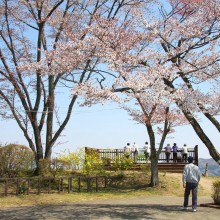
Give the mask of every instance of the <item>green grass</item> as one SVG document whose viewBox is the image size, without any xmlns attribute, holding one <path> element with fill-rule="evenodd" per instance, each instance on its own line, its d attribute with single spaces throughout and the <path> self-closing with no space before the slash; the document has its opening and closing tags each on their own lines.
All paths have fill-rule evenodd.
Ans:
<svg viewBox="0 0 220 220">
<path fill-rule="evenodd" d="M 150 181 L 150 177 L 149 172 L 125 171 L 123 172 L 113 172 L 109 173 L 107 188 L 106 189 L 102 189 L 98 192 L 94 192 L 86 193 L 88 192 L 77 193 L 79 192 L 65 193 L 42 194 L 38 195 L 34 194 L 29 195 L 9 196 L 0 198 L 0 207 L 27 206 L 54 204 L 72 203 L 81 201 L 113 199 L 126 198 L 134 196 L 154 196 L 158 195 L 163 196 L 167 195 L 178 196 L 183 196 L 184 190 L 181 183 L 181 174 L 179 175 L 164 173 L 159 174 L 160 183 L 157 187 L 153 187 L 153 188 L 149 186 Z M 211 193 L 203 186 L 199 186 L 199 195 L 206 195 Z M 215 178 L 208 177 L 205 181 L 210 181 L 210 185 L 212 181 L 217 180 Z"/>
</svg>

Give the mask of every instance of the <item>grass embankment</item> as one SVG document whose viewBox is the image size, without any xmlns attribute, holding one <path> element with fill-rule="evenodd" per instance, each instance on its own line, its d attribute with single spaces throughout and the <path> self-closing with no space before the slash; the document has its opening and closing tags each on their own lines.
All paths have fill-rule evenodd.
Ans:
<svg viewBox="0 0 220 220">
<path fill-rule="evenodd" d="M 182 187 L 181 180 L 181 174 L 163 173 L 159 173 L 160 182 L 159 186 L 153 188 L 149 186 L 150 180 L 150 175 L 145 172 L 124 172 L 119 174 L 113 173 L 109 176 L 108 181 L 108 185 L 107 189 L 102 189 L 101 191 L 88 193 L 84 192 L 80 193 L 63 193 L 32 195 L 9 196 L 0 198 L 0 207 L 25 206 L 43 205 L 52 204 L 58 204 L 80 202 L 80 201 L 114 199 L 125 198 L 137 196 L 154 196 L 158 195 L 163 196 L 167 195 L 178 196 L 183 196 L 184 191 Z M 210 196 L 212 192 L 212 182 L 220 177 L 202 177 L 201 182 L 199 186 L 199 196 Z"/>
</svg>

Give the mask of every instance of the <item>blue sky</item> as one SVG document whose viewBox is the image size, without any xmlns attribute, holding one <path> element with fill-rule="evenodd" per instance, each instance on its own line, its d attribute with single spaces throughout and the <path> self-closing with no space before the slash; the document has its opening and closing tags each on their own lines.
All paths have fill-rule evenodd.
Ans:
<svg viewBox="0 0 220 220">
<path fill-rule="evenodd" d="M 55 146 L 53 151 L 55 155 L 65 149 L 75 150 L 79 147 L 84 146 L 102 148 L 123 148 L 129 141 L 132 145 L 135 141 L 139 146 L 143 146 L 145 141 L 149 141 L 146 128 L 142 125 L 138 124 L 130 119 L 126 111 L 122 110 L 115 104 L 110 103 L 104 106 L 98 105 L 88 108 L 77 108 L 73 113 L 69 122 L 61 137 L 58 141 L 62 143 Z M 194 147 L 197 143 L 199 146 L 199 157 L 206 158 L 211 158 L 207 149 L 197 136 L 189 124 L 188 126 L 183 126 L 176 128 L 176 132 L 172 134 L 172 138 L 168 138 L 165 143 L 165 145 L 168 143 L 173 144 L 175 141 L 180 148 L 185 143 L 190 147 Z M 1 133 L 0 140 L 0 144 L 13 143 L 23 144 L 27 145 L 27 142 L 23 136 L 15 121 L 0 121 Z M 210 124 L 204 120 L 202 124 L 204 129 L 215 144 L 218 151 L 220 152 L 220 136 L 218 132 L 214 130 Z M 63 109 L 61 105 L 60 111 L 61 115 L 66 109 L 67 104 L 62 102 L 63 106 Z"/>
<path fill-rule="evenodd" d="M 132 121 L 127 112 L 121 109 L 115 104 L 111 104 L 103 105 L 105 106 L 98 105 L 88 108 L 77 108 L 72 116 L 70 121 L 65 130 L 62 137 L 57 141 L 62 143 L 57 145 L 53 150 L 54 156 L 65 149 L 75 150 L 79 147 L 84 146 L 102 148 L 123 148 L 127 142 L 131 143 L 136 142 L 139 146 L 143 146 L 145 141 L 149 140 L 145 126 Z M 189 124 L 187 126 L 176 127 L 176 132 L 174 133 L 166 140 L 165 144 L 169 143 L 173 144 L 175 141 L 180 148 L 185 143 L 190 147 L 194 147 L 197 143 L 199 146 L 199 158 L 210 158 L 209 152 L 203 143 L 199 139 Z M 1 133 L 0 144 L 10 143 L 27 144 L 27 143 L 21 132 L 15 122 L 11 121 L 0 121 Z M 217 150 L 220 151 L 220 140 L 218 132 L 215 131 L 209 123 L 204 121 L 202 124 L 206 132 L 216 145 Z"/>
</svg>

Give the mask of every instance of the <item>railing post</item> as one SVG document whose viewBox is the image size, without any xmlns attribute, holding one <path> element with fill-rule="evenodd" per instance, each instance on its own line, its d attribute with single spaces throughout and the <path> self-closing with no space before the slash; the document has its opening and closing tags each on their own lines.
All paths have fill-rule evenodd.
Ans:
<svg viewBox="0 0 220 220">
<path fill-rule="evenodd" d="M 68 179 L 68 193 L 70 193 L 71 189 L 71 183 L 72 181 L 70 176 Z"/>
<path fill-rule="evenodd" d="M 90 192 L 91 191 L 90 186 L 90 181 L 91 179 L 89 175 L 87 178 L 87 192 Z"/>
<path fill-rule="evenodd" d="M 30 189 L 30 178 L 28 178 L 27 181 L 27 195 L 29 195 Z"/>
<path fill-rule="evenodd" d="M 107 176 L 104 176 L 104 182 L 105 180 L 104 184 L 104 188 L 107 188 Z"/>
<path fill-rule="evenodd" d="M 78 177 L 78 192 L 81 192 L 81 177 Z"/>
<path fill-rule="evenodd" d="M 5 196 L 7 196 L 8 188 L 8 179 L 6 179 L 5 182 Z"/>
<path fill-rule="evenodd" d="M 51 190 L 51 178 L 49 178 L 48 181 L 48 194 L 50 194 Z"/>
<path fill-rule="evenodd" d="M 61 189 L 61 179 L 59 177 L 58 182 L 58 193 L 60 193 Z"/>
<path fill-rule="evenodd" d="M 40 178 L 38 178 L 38 196 L 40 193 Z"/>
<path fill-rule="evenodd" d="M 20 194 L 19 193 L 19 190 L 20 186 L 19 188 L 20 183 L 19 185 L 20 181 L 18 177 L 17 179 L 17 183 L 16 186 L 17 184 L 16 195 Z"/>
<path fill-rule="evenodd" d="M 61 178 L 61 190 L 63 193 L 63 178 Z"/>
<path fill-rule="evenodd" d="M 195 163 L 198 167 L 198 145 L 196 145 L 194 149 L 194 154 L 195 156 L 194 160 L 195 158 Z"/>
<path fill-rule="evenodd" d="M 96 192 L 98 192 L 98 176 L 95 177 L 96 183 Z"/>
<path fill-rule="evenodd" d="M 119 157 L 119 153 L 117 148 L 116 151 L 116 158 L 115 162 L 118 163 Z"/>
</svg>

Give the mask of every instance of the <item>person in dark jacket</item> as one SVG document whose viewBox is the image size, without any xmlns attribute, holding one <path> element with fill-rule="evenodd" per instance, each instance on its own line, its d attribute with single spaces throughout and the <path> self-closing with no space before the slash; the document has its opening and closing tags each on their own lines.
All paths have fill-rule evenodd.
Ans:
<svg viewBox="0 0 220 220">
<path fill-rule="evenodd" d="M 175 142 L 173 146 L 172 145 L 173 155 L 173 162 L 177 162 L 177 154 L 178 148 Z"/>
</svg>

